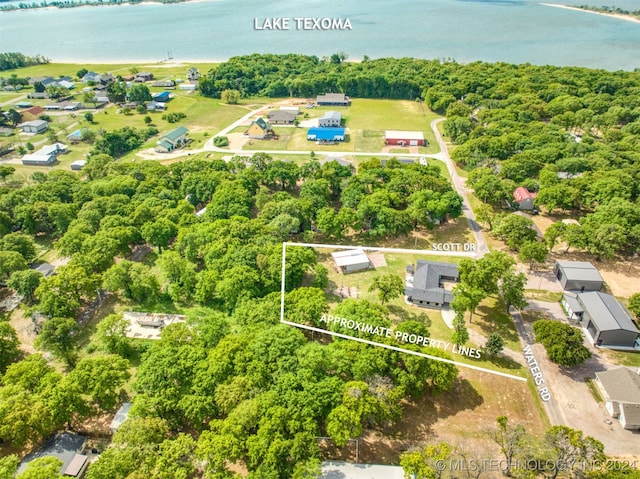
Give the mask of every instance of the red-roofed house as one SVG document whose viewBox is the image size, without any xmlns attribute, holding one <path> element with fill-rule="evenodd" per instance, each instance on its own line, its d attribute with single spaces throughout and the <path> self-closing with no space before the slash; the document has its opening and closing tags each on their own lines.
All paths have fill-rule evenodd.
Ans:
<svg viewBox="0 0 640 479">
<path fill-rule="evenodd" d="M 21 117 L 23 122 L 38 120 L 40 115 L 46 112 L 43 107 L 37 106 L 33 106 L 33 107 L 26 109 L 21 112 Z"/>
<path fill-rule="evenodd" d="M 518 205 L 520 210 L 534 210 L 534 201 L 538 193 L 533 193 L 529 191 L 524 187 L 519 187 L 515 189 L 513 194 L 515 201 Z"/>
</svg>

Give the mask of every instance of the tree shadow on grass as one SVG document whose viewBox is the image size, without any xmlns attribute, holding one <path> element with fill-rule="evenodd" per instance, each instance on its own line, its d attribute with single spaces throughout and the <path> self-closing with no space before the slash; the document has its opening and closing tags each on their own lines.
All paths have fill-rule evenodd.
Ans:
<svg viewBox="0 0 640 479">
<path fill-rule="evenodd" d="M 486 359 L 495 365 L 503 369 L 517 370 L 522 368 L 522 364 L 519 363 L 508 357 L 501 355 L 497 355 L 495 356 L 486 356 Z"/>
<path fill-rule="evenodd" d="M 518 334 L 513 321 L 510 316 L 505 313 L 498 302 L 497 306 L 491 307 L 486 305 L 482 305 L 478 307 L 472 321 L 476 326 L 480 328 L 482 333 L 487 337 L 491 334 L 496 333 L 500 335 L 505 341 L 510 341 L 519 342 Z"/>
<path fill-rule="evenodd" d="M 427 327 L 431 326 L 431 320 L 426 313 L 422 312 L 415 313 L 410 311 L 400 306 L 394 305 L 387 305 L 387 309 L 392 317 L 398 318 L 400 322 L 409 321 L 415 321 L 419 322 L 423 324 Z"/>
</svg>

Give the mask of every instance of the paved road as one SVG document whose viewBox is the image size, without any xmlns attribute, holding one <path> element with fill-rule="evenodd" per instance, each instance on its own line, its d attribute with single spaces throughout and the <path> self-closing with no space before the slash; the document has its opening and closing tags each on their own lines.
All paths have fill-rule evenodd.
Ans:
<svg viewBox="0 0 640 479">
<path fill-rule="evenodd" d="M 480 258 L 490 251 L 485 240 L 480 227 L 477 222 L 474 214 L 469 202 L 464 182 L 457 172 L 454 164 L 448 152 L 447 145 L 437 127 L 439 123 L 445 120 L 445 118 L 439 118 L 431 121 L 431 128 L 435 135 L 441 151 L 434 157 L 444 162 L 447 167 L 449 173 L 454 187 L 457 192 L 463 199 L 463 213 L 467 220 L 476 240 L 477 250 L 477 258 Z"/>
</svg>

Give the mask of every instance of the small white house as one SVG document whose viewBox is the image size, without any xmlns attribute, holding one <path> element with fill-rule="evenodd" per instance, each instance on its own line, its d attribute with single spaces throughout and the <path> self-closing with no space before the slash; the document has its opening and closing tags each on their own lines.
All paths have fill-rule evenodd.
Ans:
<svg viewBox="0 0 640 479">
<path fill-rule="evenodd" d="M 372 267 L 372 265 L 366 253 L 361 249 L 350 249 L 352 250 L 341 251 L 332 253 L 333 261 L 342 273 L 349 273 L 368 269 Z"/>
</svg>

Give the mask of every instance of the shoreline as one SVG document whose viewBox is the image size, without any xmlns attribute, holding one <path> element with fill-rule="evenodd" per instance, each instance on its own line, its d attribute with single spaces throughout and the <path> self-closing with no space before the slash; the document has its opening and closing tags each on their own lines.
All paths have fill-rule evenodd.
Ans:
<svg viewBox="0 0 640 479">
<path fill-rule="evenodd" d="M 121 7 L 147 5 L 173 5 L 189 3 L 205 3 L 212 0 L 181 0 L 169 2 L 164 2 L 160 0 L 142 0 L 137 2 L 132 3 L 128 1 L 121 3 L 103 3 L 93 2 L 82 3 L 72 6 L 59 7 L 54 5 L 39 6 L 27 8 L 2 8 L 3 5 L 9 5 L 12 3 L 0 4 L 0 13 L 5 12 L 12 12 L 40 10 L 60 10 L 80 8 L 91 7 Z"/>
<path fill-rule="evenodd" d="M 640 23 L 640 19 L 630 15 L 619 14 L 613 13 L 600 12 L 586 9 L 578 7 L 560 4 L 546 3 L 540 3 L 540 5 L 559 8 L 576 11 L 584 12 L 603 16 L 623 20 L 629 21 L 635 23 Z"/>
</svg>

